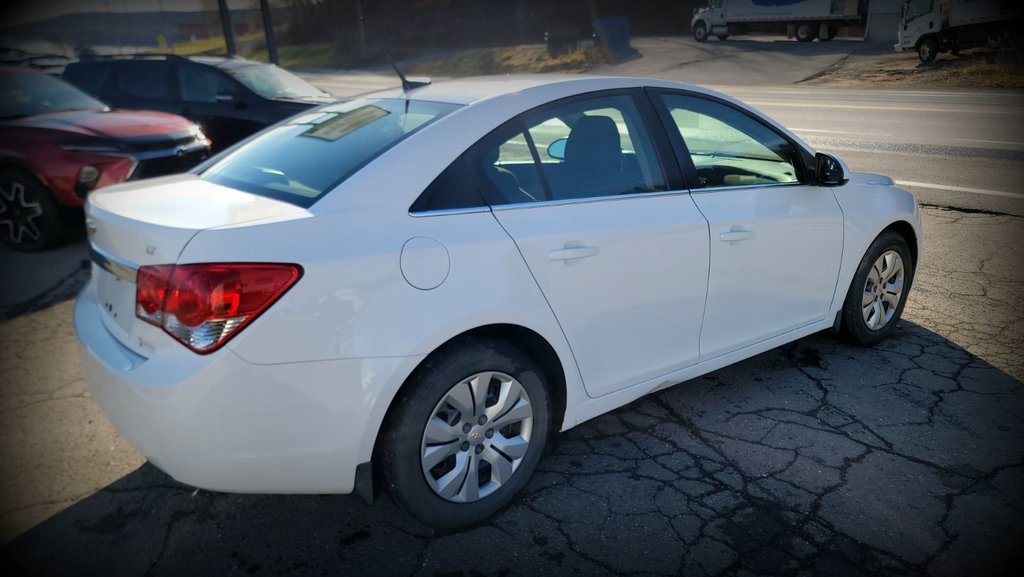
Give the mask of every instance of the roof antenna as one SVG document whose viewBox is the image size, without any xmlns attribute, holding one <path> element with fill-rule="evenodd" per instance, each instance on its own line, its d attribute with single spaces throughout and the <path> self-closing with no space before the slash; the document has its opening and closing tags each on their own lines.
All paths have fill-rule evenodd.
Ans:
<svg viewBox="0 0 1024 577">
<path fill-rule="evenodd" d="M 410 80 L 401 72 L 391 55 L 389 51 L 387 54 L 389 62 L 394 70 L 401 80 L 403 92 L 407 93 L 415 89 L 430 85 L 432 81 L 428 78 L 419 78 Z"/>
</svg>

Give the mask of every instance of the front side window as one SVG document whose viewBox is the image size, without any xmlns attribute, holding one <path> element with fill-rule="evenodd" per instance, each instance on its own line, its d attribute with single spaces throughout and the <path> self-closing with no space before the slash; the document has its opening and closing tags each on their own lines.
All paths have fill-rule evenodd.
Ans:
<svg viewBox="0 0 1024 577">
<path fill-rule="evenodd" d="M 200 66 L 178 66 L 178 73 L 179 83 L 183 100 L 190 102 L 201 102 L 214 103 L 218 94 L 229 93 L 238 98 L 238 88 L 233 81 L 222 73 L 214 69 Z"/>
<path fill-rule="evenodd" d="M 245 66 L 226 68 L 226 72 L 257 94 L 267 99 L 285 98 L 311 98 L 324 97 L 328 95 L 297 76 L 274 65 L 262 64 L 255 64 Z"/>
<path fill-rule="evenodd" d="M 933 0 L 910 0 L 904 5 L 905 15 L 905 21 L 909 22 L 931 13 L 933 9 Z"/>
<path fill-rule="evenodd" d="M 798 153 L 796 147 L 773 130 L 740 111 L 720 103 L 691 96 L 666 94 L 661 96 L 687 148 L 697 173 L 697 181 L 691 188 L 709 188 L 735 186 L 800 183 Z"/>
<path fill-rule="evenodd" d="M 487 199 L 492 204 L 514 204 L 548 200 L 564 200 L 590 198 L 667 190 L 665 179 L 652 142 L 631 95 L 613 95 L 577 100 L 527 116 L 524 122 L 498 139 L 485 140 L 469 161 L 476 168 Z"/>
<path fill-rule="evenodd" d="M 204 170 L 201 177 L 212 182 L 304 206 L 308 206 L 371 160 L 412 133 L 458 108 L 455 104 L 389 99 L 359 99 L 350 102 L 317 108 L 269 130 Z"/>
</svg>

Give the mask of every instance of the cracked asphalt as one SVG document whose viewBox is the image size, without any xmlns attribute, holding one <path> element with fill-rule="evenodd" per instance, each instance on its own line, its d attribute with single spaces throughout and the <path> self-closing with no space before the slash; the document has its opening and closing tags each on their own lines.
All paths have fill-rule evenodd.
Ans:
<svg viewBox="0 0 1024 577">
<path fill-rule="evenodd" d="M 0 475 L 0 565 L 8 575 L 229 575 L 233 574 L 466 576 L 473 575 L 1003 575 L 1021 567 L 1024 538 L 1024 308 L 1019 303 L 1024 272 L 1020 257 L 1024 218 L 925 207 L 925 255 L 902 322 L 893 338 L 875 348 L 856 348 L 822 333 L 656 394 L 559 435 L 524 494 L 488 524 L 462 533 L 439 533 L 407 517 L 385 496 L 371 506 L 352 496 L 218 495 L 179 484 L 152 466 L 121 439 L 91 402 L 78 373 L 69 302 L 25 313 L 0 325 L 0 445 L 5 465 Z"/>
</svg>

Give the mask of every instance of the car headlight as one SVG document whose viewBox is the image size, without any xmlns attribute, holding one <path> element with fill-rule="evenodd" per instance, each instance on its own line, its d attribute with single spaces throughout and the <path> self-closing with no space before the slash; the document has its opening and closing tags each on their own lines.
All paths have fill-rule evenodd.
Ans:
<svg viewBox="0 0 1024 577">
<path fill-rule="evenodd" d="M 189 130 L 190 135 L 192 136 L 195 142 L 204 144 L 208 146 L 212 143 L 206 136 L 198 125 L 193 125 Z"/>
</svg>

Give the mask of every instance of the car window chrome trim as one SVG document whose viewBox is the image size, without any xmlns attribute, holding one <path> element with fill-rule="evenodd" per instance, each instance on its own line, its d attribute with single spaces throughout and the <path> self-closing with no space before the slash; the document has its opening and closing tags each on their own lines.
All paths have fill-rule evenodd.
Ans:
<svg viewBox="0 0 1024 577">
<path fill-rule="evenodd" d="M 816 186 L 810 184 L 799 182 L 794 182 L 790 183 L 773 183 L 763 184 L 737 185 L 717 187 L 697 188 L 689 190 L 693 194 L 704 194 L 722 191 L 739 190 L 755 188 L 772 188 L 781 187 L 804 186 Z"/>
<path fill-rule="evenodd" d="M 673 190 L 669 191 L 657 191 L 642 193 L 637 193 L 588 197 L 576 199 L 558 199 L 554 200 L 497 205 L 491 207 L 492 210 L 497 211 L 535 207 L 542 206 L 556 206 L 578 204 L 583 204 L 621 200 L 667 196 L 680 196 L 689 194 L 688 190 Z"/>
<path fill-rule="evenodd" d="M 416 218 L 427 217 L 479 213 L 488 212 L 492 209 L 486 206 L 480 207 L 457 208 L 447 209 L 441 209 L 422 211 L 409 211 L 409 216 Z"/>
<path fill-rule="evenodd" d="M 112 255 L 90 243 L 89 251 L 91 260 L 102 269 L 112 274 L 119 279 L 136 284 L 139 265 Z"/>
</svg>

